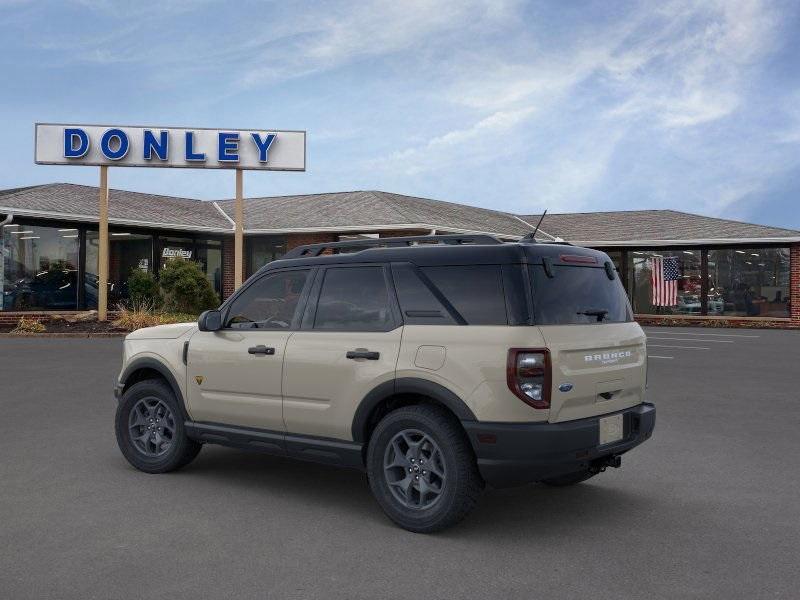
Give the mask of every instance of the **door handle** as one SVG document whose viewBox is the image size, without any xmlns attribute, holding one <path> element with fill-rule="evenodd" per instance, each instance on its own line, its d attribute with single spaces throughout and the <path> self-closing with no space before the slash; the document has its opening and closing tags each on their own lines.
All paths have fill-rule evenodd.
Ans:
<svg viewBox="0 0 800 600">
<path fill-rule="evenodd" d="M 370 351 L 366 349 L 357 349 L 346 352 L 346 359 L 356 359 L 361 358 L 369 360 L 379 360 L 380 356 L 380 353 L 375 351 Z"/>
<path fill-rule="evenodd" d="M 252 355 L 275 355 L 275 347 L 268 347 L 264 345 L 257 345 L 248 349 L 248 353 Z"/>
</svg>

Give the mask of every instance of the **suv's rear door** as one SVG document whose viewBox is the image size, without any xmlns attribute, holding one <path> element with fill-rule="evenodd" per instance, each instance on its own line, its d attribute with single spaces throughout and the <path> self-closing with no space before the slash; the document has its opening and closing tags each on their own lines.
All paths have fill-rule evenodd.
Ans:
<svg viewBox="0 0 800 600">
<path fill-rule="evenodd" d="M 381 383 L 394 379 L 402 332 L 401 321 L 387 267 L 381 264 L 332 266 L 320 270 L 316 278 L 301 329 L 293 334 L 287 344 L 283 378 L 283 413 L 287 432 L 339 439 L 350 439 L 353 416 L 358 404 L 368 392 Z"/>
<path fill-rule="evenodd" d="M 551 405 L 549 418 L 551 422 L 579 419 L 612 412 L 643 402 L 647 359 L 644 334 L 638 324 L 634 323 L 628 299 L 618 278 L 609 265 L 569 264 L 534 265 L 530 266 L 535 319 L 550 351 L 552 370 Z"/>
</svg>

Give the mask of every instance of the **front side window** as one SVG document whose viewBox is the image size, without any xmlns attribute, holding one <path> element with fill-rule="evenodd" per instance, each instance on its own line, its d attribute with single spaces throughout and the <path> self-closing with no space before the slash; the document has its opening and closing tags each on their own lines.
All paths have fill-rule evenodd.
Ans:
<svg viewBox="0 0 800 600">
<path fill-rule="evenodd" d="M 296 270 L 270 274 L 262 277 L 244 290 L 231 304 L 227 314 L 227 327 L 237 329 L 290 329 L 295 323 L 299 301 L 310 271 L 306 270 Z"/>
<path fill-rule="evenodd" d="M 367 267 L 330 268 L 326 271 L 321 289 L 314 322 L 314 329 L 349 331 L 385 331 L 392 328 L 393 322 L 387 286 L 383 266 Z"/>
<path fill-rule="evenodd" d="M 610 280 L 604 268 L 580 266 L 553 266 L 550 278 L 542 265 L 533 265 L 531 269 L 535 322 L 539 325 L 553 325 L 632 322 L 629 302 L 618 276 Z"/>
</svg>

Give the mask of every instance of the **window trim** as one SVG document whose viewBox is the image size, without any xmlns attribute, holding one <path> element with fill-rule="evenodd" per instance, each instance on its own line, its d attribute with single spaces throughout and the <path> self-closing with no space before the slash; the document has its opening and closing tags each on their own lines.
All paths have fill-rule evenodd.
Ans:
<svg viewBox="0 0 800 600">
<path fill-rule="evenodd" d="M 393 281 L 391 275 L 389 263 L 370 262 L 370 263 L 339 264 L 322 266 L 317 269 L 312 286 L 309 291 L 309 296 L 300 325 L 300 330 L 309 332 L 330 333 L 384 333 L 392 331 L 403 325 L 402 318 Z M 316 329 L 314 326 L 323 284 L 328 270 L 335 269 L 364 268 L 381 268 L 386 288 L 390 311 L 391 322 L 384 328 L 376 329 Z"/>
<path fill-rule="evenodd" d="M 259 276 L 251 278 L 224 302 L 220 308 L 223 326 L 219 331 L 254 332 L 265 333 L 279 331 L 296 331 L 300 329 L 301 319 L 305 311 L 310 292 L 312 282 L 314 281 L 317 268 L 310 266 L 297 266 L 267 271 Z M 268 329 L 262 328 L 234 328 L 228 326 L 230 311 L 234 302 L 249 290 L 254 285 L 266 278 L 280 275 L 291 271 L 308 271 L 308 275 L 299 299 L 290 327 L 281 329 L 273 328 Z"/>
</svg>

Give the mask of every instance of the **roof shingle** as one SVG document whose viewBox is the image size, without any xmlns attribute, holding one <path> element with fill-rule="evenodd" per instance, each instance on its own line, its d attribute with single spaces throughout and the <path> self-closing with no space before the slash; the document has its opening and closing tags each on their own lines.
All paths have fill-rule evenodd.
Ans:
<svg viewBox="0 0 800 600">
<path fill-rule="evenodd" d="M 517 216 L 509 213 L 448 202 L 379 191 L 353 191 L 321 194 L 250 198 L 245 200 L 245 231 L 372 231 L 391 229 L 434 229 L 444 232 L 487 233 L 509 238 L 520 237 L 531 233 L 541 215 Z M 800 231 L 765 226 L 668 210 L 639 210 L 612 212 L 547 214 L 536 237 L 545 242 L 557 237 L 571 242 L 597 246 L 661 244 L 718 240 L 728 243 L 751 240 L 783 240 L 800 241 Z M 231 232 L 235 201 L 228 199 L 215 203 L 193 199 L 118 190 L 110 190 L 110 223 L 168 229 Z M 58 183 L 0 190 L 0 210 L 23 215 L 96 222 L 98 209 L 98 187 Z"/>
<path fill-rule="evenodd" d="M 570 242 L 599 244 L 617 242 L 621 243 L 714 240 L 735 240 L 781 238 L 800 238 L 800 231 L 765 226 L 671 210 L 636 210 L 609 212 L 547 214 L 540 227 L 549 234 L 560 237 Z M 522 215 L 527 222 L 535 224 L 542 215 Z"/>
<path fill-rule="evenodd" d="M 109 193 L 109 221 L 113 223 L 149 225 L 153 227 L 208 230 L 213 229 L 231 229 L 231 223 L 214 207 L 213 203 L 198 200 L 111 189 Z M 73 220 L 98 221 L 98 187 L 61 183 L 19 188 L 0 194 L 0 207 L 13 210 L 19 214 L 28 214 L 32 216 L 50 216 Z"/>
<path fill-rule="evenodd" d="M 532 228 L 514 216 L 508 213 L 447 202 L 378 191 L 355 191 L 322 194 L 253 198 L 245 199 L 245 230 L 268 230 L 322 228 L 376 228 L 395 225 L 413 225 L 451 231 L 462 231 L 492 233 L 504 236 L 522 236 L 530 232 Z M 217 203 L 230 217 L 234 217 L 234 200 L 222 200 Z"/>
</svg>

